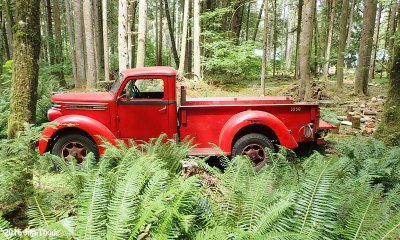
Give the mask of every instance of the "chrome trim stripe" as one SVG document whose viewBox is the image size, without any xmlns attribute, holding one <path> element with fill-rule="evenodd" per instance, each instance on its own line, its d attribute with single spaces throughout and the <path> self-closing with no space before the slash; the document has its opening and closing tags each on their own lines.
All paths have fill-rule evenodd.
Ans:
<svg viewBox="0 0 400 240">
<path fill-rule="evenodd" d="M 108 108 L 107 105 L 83 104 L 67 104 L 66 106 L 65 104 L 65 109 L 70 110 L 96 110 L 100 111 L 105 110 Z"/>
</svg>

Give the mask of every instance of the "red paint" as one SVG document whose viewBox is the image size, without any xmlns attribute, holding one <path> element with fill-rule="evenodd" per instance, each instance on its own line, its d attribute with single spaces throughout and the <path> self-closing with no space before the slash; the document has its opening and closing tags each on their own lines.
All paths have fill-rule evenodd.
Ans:
<svg viewBox="0 0 400 240">
<path fill-rule="evenodd" d="M 223 154 L 230 154 L 234 142 L 245 129 L 261 130 L 266 132 L 260 132 L 272 139 L 276 136 L 277 143 L 288 148 L 296 148 L 299 142 L 315 142 L 315 132 L 321 128 L 325 130 L 335 127 L 328 126 L 319 120 L 319 106 L 315 104 L 295 104 L 290 97 L 256 97 L 224 98 L 201 98 L 181 100 L 184 104 L 177 109 L 176 98 L 176 73 L 174 69 L 169 67 L 149 67 L 123 71 L 121 77 L 113 91 L 106 93 L 85 93 L 57 94 L 52 97 L 53 108 L 49 110 L 49 119 L 56 122 L 55 126 L 46 128 L 43 133 L 43 138 L 39 143 L 39 153 L 50 150 L 49 139 L 50 143 L 61 129 L 65 135 L 68 131 L 76 128 L 91 136 L 95 141 L 97 145 L 101 145 L 103 139 L 116 145 L 116 139 L 122 139 L 125 143 L 130 139 L 137 141 L 147 141 L 151 138 L 156 138 L 162 133 L 166 133 L 170 139 L 176 134 L 182 139 L 191 138 L 197 147 L 190 153 L 194 155 Z M 125 87 L 131 80 L 161 79 L 164 87 L 163 93 L 155 92 L 140 92 L 140 98 L 129 99 L 122 95 Z M 304 138 L 304 127 L 312 123 L 313 136 L 309 138 Z M 104 150 L 99 146 L 100 152 Z"/>
</svg>

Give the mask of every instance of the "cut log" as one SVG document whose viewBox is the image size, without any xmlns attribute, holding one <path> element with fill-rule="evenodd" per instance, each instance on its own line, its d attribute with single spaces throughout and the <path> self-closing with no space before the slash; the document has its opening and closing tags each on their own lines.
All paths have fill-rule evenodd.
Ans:
<svg viewBox="0 0 400 240">
<path fill-rule="evenodd" d="M 355 116 L 353 116 L 351 121 L 352 123 L 352 128 L 359 129 L 360 129 L 361 123 L 361 117 L 357 115 Z"/>
</svg>

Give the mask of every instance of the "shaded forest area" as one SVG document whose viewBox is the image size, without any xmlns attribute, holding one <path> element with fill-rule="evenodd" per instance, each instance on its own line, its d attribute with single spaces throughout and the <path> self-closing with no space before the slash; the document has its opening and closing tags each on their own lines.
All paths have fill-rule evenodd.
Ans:
<svg viewBox="0 0 400 240">
<path fill-rule="evenodd" d="M 400 233 L 400 2 L 395 0 L 149 0 L 0 0 L 0 186 L 0 239 L 336 239 L 399 239 Z M 91 153 L 82 164 L 65 161 L 51 154 L 39 155 L 35 144 L 46 124 L 52 91 L 99 91 L 107 88 L 118 76 L 119 71 L 129 68 L 156 65 L 173 66 L 178 70 L 179 85 L 188 86 L 191 96 L 240 96 L 289 95 L 299 101 L 316 101 L 320 103 L 322 119 L 341 125 L 339 133 L 327 135 L 326 155 L 315 153 L 302 159 L 284 149 L 269 155 L 270 162 L 257 172 L 245 157 L 218 159 L 223 170 L 207 165 L 208 159 L 187 157 L 191 142 L 163 141 L 163 136 L 141 146 L 106 146 L 106 152 L 97 162 Z"/>
</svg>

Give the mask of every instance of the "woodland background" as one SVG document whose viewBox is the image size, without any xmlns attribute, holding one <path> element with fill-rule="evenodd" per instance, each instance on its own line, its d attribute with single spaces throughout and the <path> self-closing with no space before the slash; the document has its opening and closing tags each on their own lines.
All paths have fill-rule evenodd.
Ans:
<svg viewBox="0 0 400 240">
<path fill-rule="evenodd" d="M 0 0 L 0 122 L 0 233 L 0 239 L 21 238 L 8 233 L 19 229 L 56 230 L 59 239 L 397 239 L 400 235 L 400 36 L 399 0 L 301 0 L 297 1 L 281 0 L 247 1 L 243 0 L 141 0 L 137 1 L 49 0 Z M 302 101 L 318 101 L 323 107 L 323 118 L 339 124 L 337 115 L 348 114 L 348 109 L 374 112 L 373 126 L 364 126 L 376 132 L 365 137 L 363 131 L 343 126 L 339 134 L 330 134 L 326 155 L 315 154 L 304 158 L 293 157 L 284 150 L 271 154 L 271 163 L 259 172 L 254 171 L 245 158 L 219 159 L 223 171 L 205 164 L 208 159 L 186 158 L 191 144 L 170 141 L 164 145 L 160 137 L 142 148 L 118 149 L 111 146 L 97 164 L 91 157 L 82 165 L 67 163 L 51 155 L 38 156 L 34 145 L 46 120 L 46 112 L 51 107 L 50 96 L 53 91 L 99 91 L 108 87 L 122 69 L 167 64 L 178 69 L 179 84 L 189 86 L 191 95 L 263 95 L 286 94 Z M 179 162 L 182 158 L 198 166 L 202 173 L 192 177 L 182 176 Z M 22 238 L 52 239 L 52 237 L 26 235 Z"/>
</svg>

